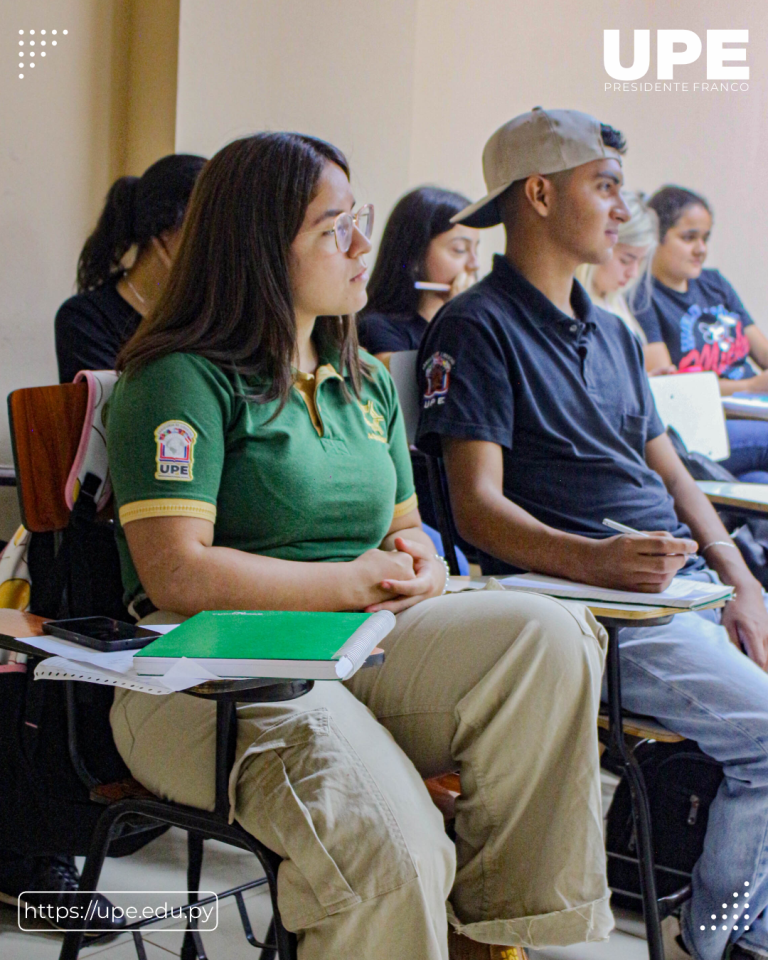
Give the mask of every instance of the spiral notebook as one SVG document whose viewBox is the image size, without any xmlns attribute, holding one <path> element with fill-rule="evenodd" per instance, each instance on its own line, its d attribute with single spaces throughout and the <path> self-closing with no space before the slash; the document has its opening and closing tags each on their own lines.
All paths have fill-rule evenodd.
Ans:
<svg viewBox="0 0 768 960">
<path fill-rule="evenodd" d="M 205 611 L 191 618 L 134 654 L 133 667 L 139 677 L 161 676 L 182 657 L 192 660 L 220 678 L 272 677 L 289 679 L 345 680 L 352 676 L 395 625 L 395 616 L 387 610 L 371 614 L 352 613 L 258 611 Z"/>
<path fill-rule="evenodd" d="M 120 673 L 97 665 L 73 661 L 57 656 L 53 656 L 39 662 L 33 675 L 37 681 L 41 679 L 66 681 L 72 680 L 122 688 L 157 695 L 168 695 L 187 686 L 192 686 L 207 678 L 191 678 L 188 684 L 170 687 L 159 681 L 152 682 L 147 678 L 138 676 L 134 669 Z"/>
</svg>

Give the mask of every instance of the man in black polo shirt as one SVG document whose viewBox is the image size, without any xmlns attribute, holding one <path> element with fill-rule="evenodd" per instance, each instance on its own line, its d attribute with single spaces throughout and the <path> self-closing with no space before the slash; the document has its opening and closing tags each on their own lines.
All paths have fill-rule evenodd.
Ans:
<svg viewBox="0 0 768 960">
<path fill-rule="evenodd" d="M 684 906 L 680 936 L 668 945 L 667 960 L 691 956 L 706 960 L 768 954 L 768 737 L 768 619 L 760 586 L 750 574 L 716 514 L 674 453 L 652 401 L 638 344 L 618 318 L 594 306 L 573 277 L 578 264 L 606 262 L 628 213 L 621 197 L 623 137 L 581 112 L 534 109 L 497 130 L 486 146 L 482 160 L 489 194 L 454 218 L 471 226 L 505 225 L 508 245 L 489 276 L 445 306 L 430 326 L 421 347 L 419 367 L 424 404 L 416 443 L 427 451 L 444 455 L 455 518 L 460 534 L 482 551 L 484 572 L 526 569 L 609 587 L 659 592 L 677 572 L 705 579 L 719 577 L 738 589 L 722 615 L 686 613 L 665 627 L 621 631 L 623 704 L 694 740 L 724 765 L 725 779 L 710 810 L 705 848 L 693 874 L 693 898 Z M 618 520 L 652 536 L 610 536 L 602 519 Z M 742 906 L 722 922 L 720 905 L 736 891 Z"/>
</svg>

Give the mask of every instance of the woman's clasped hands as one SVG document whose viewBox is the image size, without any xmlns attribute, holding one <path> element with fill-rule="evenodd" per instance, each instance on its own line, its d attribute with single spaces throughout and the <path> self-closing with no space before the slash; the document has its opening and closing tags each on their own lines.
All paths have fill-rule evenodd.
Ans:
<svg viewBox="0 0 768 960">
<path fill-rule="evenodd" d="M 446 571 L 443 561 L 436 557 L 434 549 L 419 541 L 397 536 L 394 541 L 395 550 L 370 549 L 351 562 L 350 567 L 356 567 L 354 581 L 355 601 L 354 608 L 372 612 L 387 610 L 397 613 L 426 599 L 443 594 L 446 578 Z"/>
</svg>

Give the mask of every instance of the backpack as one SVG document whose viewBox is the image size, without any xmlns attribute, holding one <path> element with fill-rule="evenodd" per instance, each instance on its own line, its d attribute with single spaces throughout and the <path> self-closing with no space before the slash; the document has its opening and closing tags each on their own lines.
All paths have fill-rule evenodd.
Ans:
<svg viewBox="0 0 768 960">
<path fill-rule="evenodd" d="M 131 777 L 116 748 L 108 718 L 115 690 L 108 686 L 34 679 L 35 659 L 30 658 L 25 672 L 0 673 L 0 848 L 20 856 L 85 855 L 103 806 L 90 800 L 90 787 Z M 95 503 L 81 492 L 55 557 L 52 534 L 32 534 L 28 557 L 32 583 L 30 612 L 54 618 L 100 615 L 131 621 L 124 609 L 113 523 L 95 520 Z M 165 825 L 137 834 L 127 822 L 110 846 L 109 856 L 129 855 L 165 831 Z M 77 770 L 71 758 L 69 736 L 71 716 L 83 768 Z"/>
<path fill-rule="evenodd" d="M 0 673 L 0 849 L 21 856 L 86 855 L 95 825 L 104 808 L 90 799 L 90 787 L 131 776 L 113 742 L 109 716 L 115 690 L 109 686 L 34 679 L 35 658 L 29 658 L 26 670 Z M 71 510 L 68 526 L 61 534 L 35 533 L 28 537 L 25 559 L 30 583 L 29 610 L 34 614 L 56 619 L 100 615 L 131 621 L 123 603 L 123 590 L 113 521 L 97 518 L 97 511 L 109 496 L 104 437 L 94 426 L 115 376 L 87 373 L 89 402 L 78 453 L 64 492 Z M 127 822 L 109 848 L 110 857 L 130 854 L 167 829 L 164 825 L 137 834 Z M 69 733 L 74 728 L 82 766 L 78 771 L 71 757 Z"/>
<path fill-rule="evenodd" d="M 637 746 L 635 754 L 644 776 L 649 799 L 658 896 L 667 896 L 689 883 L 693 868 L 702 852 L 710 808 L 723 778 L 722 766 L 704 753 L 691 740 L 671 744 L 648 741 Z M 613 890 L 612 905 L 637 911 L 641 903 L 638 864 L 613 856 L 637 858 L 636 840 L 628 780 L 623 778 L 616 790 L 608 814 L 606 828 L 606 847 L 608 855 L 608 885 Z"/>
<path fill-rule="evenodd" d="M 677 454 L 695 480 L 712 481 L 738 482 L 738 478 L 717 462 L 703 454 L 693 451 L 689 451 L 681 437 L 674 427 L 668 426 L 666 432 Z"/>
</svg>

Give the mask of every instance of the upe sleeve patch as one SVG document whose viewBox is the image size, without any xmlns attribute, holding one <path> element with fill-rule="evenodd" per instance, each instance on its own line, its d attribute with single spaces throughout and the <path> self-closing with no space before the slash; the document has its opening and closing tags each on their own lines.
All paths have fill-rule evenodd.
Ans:
<svg viewBox="0 0 768 960">
<path fill-rule="evenodd" d="M 161 480 L 193 481 L 193 472 L 194 448 L 197 438 L 197 433 L 189 423 L 178 420 L 171 420 L 163 423 L 155 429 L 154 434 L 157 445 L 155 478 Z"/>
</svg>

